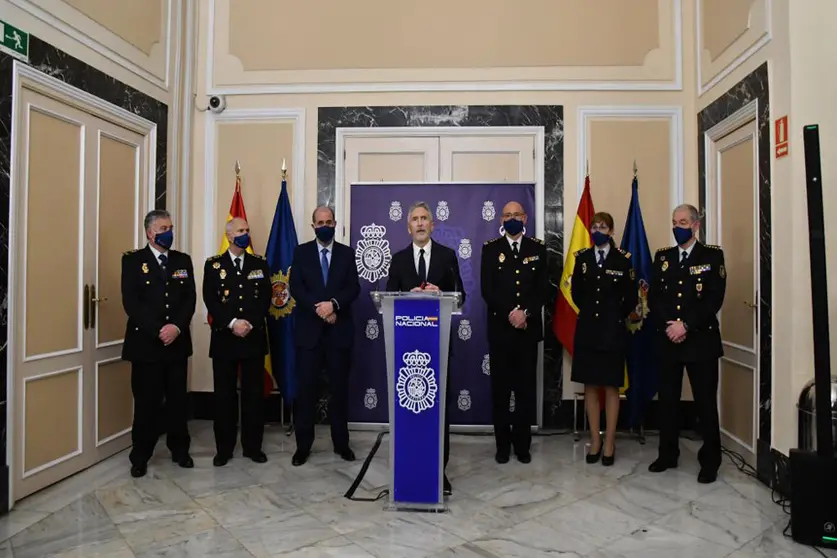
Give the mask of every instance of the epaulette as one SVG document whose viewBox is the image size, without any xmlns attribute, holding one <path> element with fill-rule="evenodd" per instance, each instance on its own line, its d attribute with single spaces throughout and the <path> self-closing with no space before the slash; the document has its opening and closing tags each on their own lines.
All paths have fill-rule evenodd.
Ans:
<svg viewBox="0 0 837 558">
<path fill-rule="evenodd" d="M 664 251 L 670 250 L 674 248 L 674 246 L 668 246 L 670 247 L 665 247 L 657 249 L 656 252 L 657 253 Z"/>
<path fill-rule="evenodd" d="M 219 259 L 224 255 L 222 254 L 218 254 L 208 257 L 206 261 L 213 261 Z"/>
<path fill-rule="evenodd" d="M 722 250 L 721 246 L 715 245 L 704 244 L 705 247 L 708 248 L 718 250 Z"/>
<path fill-rule="evenodd" d="M 531 240 L 538 243 L 543 245 L 544 243 L 544 241 L 538 238 L 534 237 L 527 237 Z"/>
<path fill-rule="evenodd" d="M 255 257 L 259 259 L 264 260 L 266 259 L 263 255 L 255 254 L 251 254 Z"/>
<path fill-rule="evenodd" d="M 496 242 L 506 237 L 502 236 L 500 236 L 489 240 L 484 243 L 484 245 L 487 245 L 491 243 Z"/>
<path fill-rule="evenodd" d="M 135 253 L 139 251 L 139 249 L 134 249 L 130 250 L 123 252 L 123 256 L 126 256 Z"/>
<path fill-rule="evenodd" d="M 587 251 L 591 249 L 588 247 L 589 248 L 584 248 L 579 250 L 574 253 L 574 256 L 577 257 Z"/>
<path fill-rule="evenodd" d="M 617 247 L 617 250 L 627 258 L 629 258 L 631 257 L 631 253 L 626 251 L 619 247 Z"/>
</svg>

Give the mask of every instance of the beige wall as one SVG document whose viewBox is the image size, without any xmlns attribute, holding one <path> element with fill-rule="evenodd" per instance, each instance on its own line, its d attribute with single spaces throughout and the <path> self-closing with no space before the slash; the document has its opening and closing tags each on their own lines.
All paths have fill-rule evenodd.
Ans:
<svg viewBox="0 0 837 558">
<path fill-rule="evenodd" d="M 129 0 L 0 0 L 0 18 L 126 84 L 168 105 L 168 207 L 182 226 L 177 242 L 189 245 L 188 214 L 183 214 L 184 202 L 181 193 L 188 194 L 189 189 L 181 190 L 178 185 L 190 182 L 188 163 L 192 160 L 182 155 L 190 150 L 193 94 L 194 45 L 197 5 L 189 0 L 144 0 L 140 2 Z"/>
</svg>

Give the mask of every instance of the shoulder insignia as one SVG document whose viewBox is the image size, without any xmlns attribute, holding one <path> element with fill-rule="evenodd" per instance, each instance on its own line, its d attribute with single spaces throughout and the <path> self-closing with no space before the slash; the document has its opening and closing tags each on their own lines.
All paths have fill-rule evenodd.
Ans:
<svg viewBox="0 0 837 558">
<path fill-rule="evenodd" d="M 577 257 L 589 250 L 591 249 L 589 248 L 584 248 L 580 250 L 579 250 L 574 253 L 574 256 Z"/>
<path fill-rule="evenodd" d="M 627 258 L 631 258 L 631 253 L 626 251 L 619 247 L 616 248 L 616 249 Z"/>
<path fill-rule="evenodd" d="M 265 257 L 262 255 L 257 254 L 253 254 L 253 256 L 259 259 L 264 260 L 265 260 Z"/>
<path fill-rule="evenodd" d="M 504 238 L 503 236 L 498 236 L 498 237 L 491 239 L 485 242 L 484 245 L 488 245 L 492 243 L 496 242 Z"/>
<path fill-rule="evenodd" d="M 529 239 L 533 241 L 543 245 L 544 243 L 545 242 L 541 239 L 534 237 L 529 237 Z"/>
<path fill-rule="evenodd" d="M 669 247 L 665 247 L 657 249 L 656 252 L 657 253 L 673 249 L 675 247 L 673 246 L 667 246 Z"/>
<path fill-rule="evenodd" d="M 715 245 L 704 244 L 705 247 L 708 248 L 716 250 L 722 250 L 721 246 Z"/>
<path fill-rule="evenodd" d="M 223 254 L 217 254 L 207 258 L 206 262 L 217 260 L 221 258 Z"/>
<path fill-rule="evenodd" d="M 139 249 L 134 249 L 130 250 L 123 252 L 123 256 L 126 256 L 135 253 L 139 251 Z"/>
</svg>

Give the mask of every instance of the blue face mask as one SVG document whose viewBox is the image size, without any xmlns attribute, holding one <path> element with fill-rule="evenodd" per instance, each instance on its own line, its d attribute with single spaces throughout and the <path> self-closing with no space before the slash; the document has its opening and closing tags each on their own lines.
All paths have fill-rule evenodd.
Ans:
<svg viewBox="0 0 837 558">
<path fill-rule="evenodd" d="M 173 230 L 169 230 L 164 232 L 156 234 L 154 239 L 154 243 L 163 248 L 167 250 L 172 247 L 173 241 Z"/>
<path fill-rule="evenodd" d="M 329 226 L 321 226 L 314 229 L 317 239 L 324 243 L 329 243 L 333 239 L 335 232 L 335 227 Z"/>
<path fill-rule="evenodd" d="M 602 246 L 606 244 L 610 241 L 610 236 L 600 231 L 593 231 L 591 235 L 592 240 L 595 246 Z"/>
<path fill-rule="evenodd" d="M 511 236 L 515 236 L 522 232 L 524 225 L 522 221 L 518 219 L 513 218 L 508 220 L 503 223 L 503 227 L 506 233 Z"/>
<path fill-rule="evenodd" d="M 682 245 L 686 243 L 693 238 L 693 232 L 691 228 L 675 227 L 673 229 L 673 234 L 678 245 Z"/>
<path fill-rule="evenodd" d="M 238 247 L 242 249 L 248 248 L 250 244 L 250 238 L 248 232 L 238 236 L 233 239 L 233 243 Z"/>
</svg>

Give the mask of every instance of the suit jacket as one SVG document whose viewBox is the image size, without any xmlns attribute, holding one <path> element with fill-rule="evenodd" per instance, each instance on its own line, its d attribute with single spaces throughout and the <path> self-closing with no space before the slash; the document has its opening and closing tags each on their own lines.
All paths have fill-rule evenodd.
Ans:
<svg viewBox="0 0 837 558">
<path fill-rule="evenodd" d="M 548 288 L 548 280 L 546 266 L 547 251 L 541 240 L 521 236 L 517 259 L 504 235 L 485 243 L 482 249 L 481 260 L 481 292 L 487 306 L 488 322 L 488 338 L 490 343 L 512 344 L 524 339 L 536 342 L 543 339 L 542 309 L 546 299 Z M 509 323 L 508 316 L 516 308 L 528 311 L 527 326 L 525 330 L 515 328 Z"/>
<path fill-rule="evenodd" d="M 627 348 L 628 332 L 625 324 L 629 316 L 635 310 L 638 300 L 638 291 L 635 281 L 635 277 L 629 254 L 612 245 L 602 267 L 598 266 L 596 248 L 586 248 L 575 253 L 576 258 L 571 283 L 571 297 L 579 310 L 574 340 L 575 348 L 582 348 L 598 352 L 625 352 Z"/>
<path fill-rule="evenodd" d="M 681 249 L 677 246 L 660 249 L 655 255 L 648 297 L 649 309 L 658 333 L 659 348 L 664 356 L 676 358 L 684 362 L 692 362 L 707 359 L 718 358 L 723 355 L 723 350 L 717 315 L 723 305 L 726 283 L 726 274 L 723 250 L 717 246 L 707 245 L 697 242 L 683 266 L 679 262 Z M 668 321 L 683 321 L 687 329 L 686 339 L 678 344 L 670 342 L 665 334 Z"/>
<path fill-rule="evenodd" d="M 244 253 L 241 273 L 237 272 L 229 252 L 207 258 L 204 268 L 203 287 L 203 298 L 211 317 L 211 330 L 210 357 L 228 360 L 236 360 L 256 357 L 267 353 L 266 317 L 270 306 L 272 290 L 268 266 L 263 257 Z M 235 335 L 228 326 L 233 319 L 245 319 L 255 328 L 246 336 L 242 338 Z"/>
<path fill-rule="evenodd" d="M 123 360 L 149 362 L 187 359 L 192 353 L 190 325 L 196 307 L 196 291 L 192 261 L 189 255 L 173 250 L 167 252 L 168 261 L 165 274 L 150 247 L 123 253 L 122 261 L 121 286 L 123 307 L 128 317 L 122 356 Z M 159 338 L 160 329 L 167 324 L 175 324 L 180 330 L 180 334 L 171 345 L 165 346 Z"/>
<path fill-rule="evenodd" d="M 354 253 L 350 247 L 333 241 L 327 282 L 323 282 L 321 263 L 321 246 L 314 240 L 299 245 L 295 250 L 290 275 L 290 292 L 296 303 L 294 336 L 296 345 L 305 348 L 314 348 L 327 336 L 329 343 L 340 348 L 351 348 L 354 338 L 354 325 L 352 317 L 352 306 L 360 292 L 360 287 Z M 324 301 L 332 301 L 338 318 L 334 325 L 329 325 L 316 314 L 315 305 Z"/>
<path fill-rule="evenodd" d="M 447 292 L 462 292 L 461 304 L 464 305 L 466 295 L 461 279 L 456 251 L 436 242 L 432 241 L 429 261 L 427 263 L 427 282 L 437 286 L 441 290 Z M 412 289 L 421 285 L 414 260 L 413 247 L 412 242 L 408 247 L 394 254 L 391 262 L 386 290 L 393 292 L 408 292 Z"/>
</svg>

